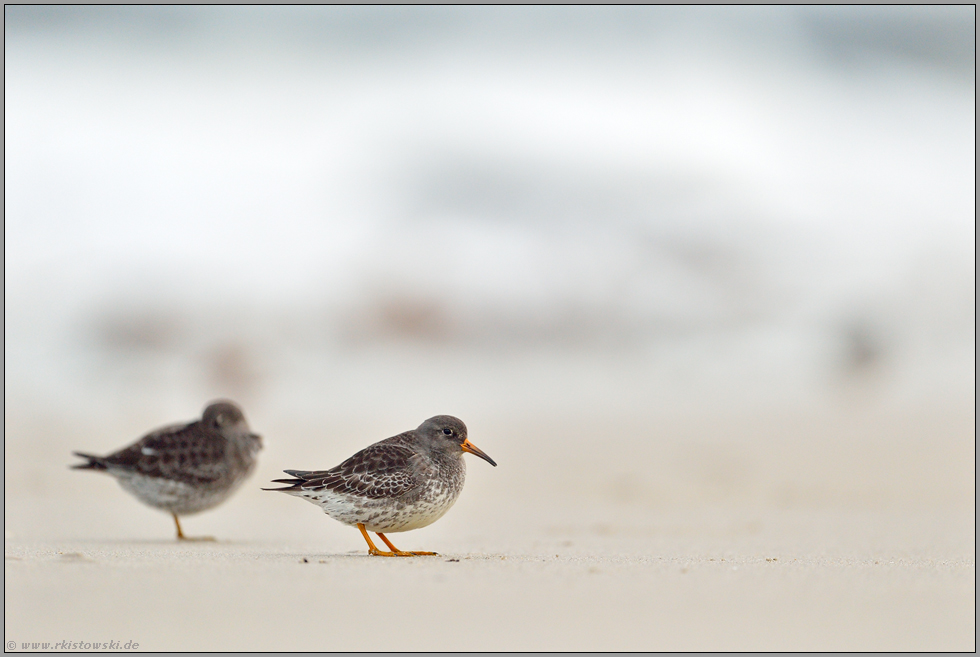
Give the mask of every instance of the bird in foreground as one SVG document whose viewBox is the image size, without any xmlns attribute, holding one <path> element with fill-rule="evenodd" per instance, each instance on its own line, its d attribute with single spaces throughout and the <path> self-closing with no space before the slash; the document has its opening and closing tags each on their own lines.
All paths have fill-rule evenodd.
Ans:
<svg viewBox="0 0 980 657">
<path fill-rule="evenodd" d="M 332 469 L 319 471 L 283 470 L 293 478 L 272 480 L 276 483 L 290 484 L 285 488 L 263 489 L 277 491 L 300 497 L 320 506 L 327 515 L 345 524 L 357 527 L 366 541 L 370 556 L 405 557 L 438 554 L 433 552 L 411 552 L 398 550 L 385 535 L 425 527 L 442 517 L 456 501 L 463 487 L 465 475 L 464 452 L 471 453 L 496 466 L 493 460 L 469 441 L 465 424 L 454 416 L 439 415 L 428 419 L 417 428 L 370 445 Z M 367 532 L 375 532 L 391 551 L 378 550 Z"/>
<path fill-rule="evenodd" d="M 211 536 L 193 539 L 183 535 L 178 516 L 196 513 L 212 508 L 228 498 L 254 470 L 257 452 L 261 449 L 261 437 L 251 432 L 240 408 L 230 401 L 220 400 L 207 405 L 201 420 L 165 426 L 149 433 L 136 442 L 114 453 L 103 457 L 77 452 L 72 454 L 88 460 L 71 468 L 103 471 L 115 477 L 123 488 L 145 504 L 171 513 L 176 524 L 177 538 L 183 540 L 214 540 Z"/>
</svg>

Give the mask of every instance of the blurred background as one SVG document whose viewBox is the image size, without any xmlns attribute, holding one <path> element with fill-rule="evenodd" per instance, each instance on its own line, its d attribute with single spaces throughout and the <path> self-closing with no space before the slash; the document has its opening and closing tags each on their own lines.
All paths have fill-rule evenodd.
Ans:
<svg viewBox="0 0 980 657">
<path fill-rule="evenodd" d="M 256 490 L 283 468 L 330 468 L 361 447 L 446 412 L 467 421 L 473 442 L 499 462 L 499 469 L 474 460 L 460 506 L 492 527 L 510 527 L 516 508 L 535 510 L 522 523 L 556 535 L 615 535 L 682 506 L 974 509 L 975 307 L 975 8 L 971 7 L 424 7 L 7 7 L 5 15 L 5 483 L 9 535 L 170 536 L 171 527 L 102 478 L 66 470 L 75 449 L 107 454 L 165 423 L 193 419 L 213 397 L 234 398 L 266 442 L 259 473 L 229 505 L 281 518 L 265 526 L 228 525 L 226 534 L 274 539 L 286 529 L 363 547 L 311 507 Z M 58 523 L 39 522 L 29 500 L 46 500 Z M 973 525 L 960 521 L 950 546 L 972 542 Z M 190 525 L 221 530 L 221 510 Z M 119 517 L 101 517 L 100 504 L 120 504 Z"/>
</svg>

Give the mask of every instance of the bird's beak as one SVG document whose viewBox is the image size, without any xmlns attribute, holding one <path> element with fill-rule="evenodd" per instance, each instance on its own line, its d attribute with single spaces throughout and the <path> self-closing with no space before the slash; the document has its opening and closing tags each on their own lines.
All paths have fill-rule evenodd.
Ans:
<svg viewBox="0 0 980 657">
<path fill-rule="evenodd" d="M 495 467 L 497 464 L 485 453 L 474 445 L 467 439 L 461 444 L 462 450 L 473 454 L 485 460 Z"/>
</svg>

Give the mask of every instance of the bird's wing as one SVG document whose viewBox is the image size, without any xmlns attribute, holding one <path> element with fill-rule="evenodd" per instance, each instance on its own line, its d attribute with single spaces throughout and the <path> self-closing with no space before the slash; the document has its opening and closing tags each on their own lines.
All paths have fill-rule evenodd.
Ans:
<svg viewBox="0 0 980 657">
<path fill-rule="evenodd" d="M 206 430 L 200 421 L 187 424 L 170 425 L 154 431 L 127 447 L 101 459 L 108 468 L 116 468 L 135 471 L 145 476 L 167 478 L 194 484 L 208 483 L 223 477 L 227 469 L 225 458 L 228 442 L 223 436 L 216 432 Z"/>
<path fill-rule="evenodd" d="M 365 448 L 332 469 L 321 471 L 286 470 L 294 479 L 275 480 L 280 483 L 292 484 L 291 488 L 282 490 L 329 490 L 371 498 L 391 497 L 403 495 L 420 485 L 421 457 L 413 450 L 399 443 L 406 434 L 401 434 Z"/>
</svg>

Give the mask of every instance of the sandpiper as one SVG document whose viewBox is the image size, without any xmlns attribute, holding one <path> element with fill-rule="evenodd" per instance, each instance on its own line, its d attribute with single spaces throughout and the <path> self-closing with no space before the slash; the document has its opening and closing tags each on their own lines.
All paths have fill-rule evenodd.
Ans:
<svg viewBox="0 0 980 657">
<path fill-rule="evenodd" d="M 456 501 L 463 487 L 465 475 L 464 452 L 469 452 L 496 466 L 493 460 L 469 441 L 465 424 L 453 416 L 439 415 L 428 419 L 417 428 L 370 445 L 332 469 L 319 471 L 283 470 L 294 478 L 273 480 L 290 487 L 270 489 L 301 497 L 320 506 L 327 515 L 345 524 L 357 527 L 366 541 L 370 556 L 402 557 L 437 554 L 433 552 L 411 552 L 398 550 L 384 534 L 407 531 L 429 525 L 443 516 Z M 367 532 L 375 532 L 391 551 L 378 550 Z"/>
<path fill-rule="evenodd" d="M 75 468 L 103 471 L 115 477 L 123 488 L 147 505 L 170 512 L 176 525 L 178 540 L 214 540 L 209 537 L 191 539 L 183 534 L 178 517 L 210 509 L 228 498 L 255 468 L 257 452 L 261 449 L 261 437 L 251 432 L 239 407 L 230 401 L 220 400 L 207 405 L 201 420 L 166 426 L 151 432 L 136 442 L 112 454 L 103 457 L 74 452 L 76 456 L 87 459 L 87 463 L 71 466 Z"/>
</svg>

